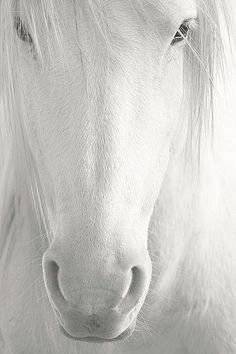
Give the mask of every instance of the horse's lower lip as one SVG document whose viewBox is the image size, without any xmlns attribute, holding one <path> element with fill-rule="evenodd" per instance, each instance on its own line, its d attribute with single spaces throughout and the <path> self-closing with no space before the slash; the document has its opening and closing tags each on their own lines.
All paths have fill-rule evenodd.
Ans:
<svg viewBox="0 0 236 354">
<path fill-rule="evenodd" d="M 98 337 L 83 337 L 83 338 L 71 336 L 60 324 L 60 328 L 63 334 L 67 337 L 74 340 L 88 342 L 99 343 L 112 342 L 116 341 L 123 340 L 131 335 L 134 331 L 136 324 L 136 318 L 129 327 L 123 332 L 118 336 L 114 338 L 110 339 L 106 339 Z"/>
</svg>

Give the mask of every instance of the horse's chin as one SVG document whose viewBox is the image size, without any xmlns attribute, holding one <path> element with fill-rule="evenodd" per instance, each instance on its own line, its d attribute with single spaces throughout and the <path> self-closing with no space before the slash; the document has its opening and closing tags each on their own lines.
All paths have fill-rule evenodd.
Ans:
<svg viewBox="0 0 236 354">
<path fill-rule="evenodd" d="M 114 338 L 110 339 L 108 339 L 97 337 L 77 337 L 70 335 L 60 324 L 60 329 L 64 336 L 73 340 L 86 342 L 91 343 L 107 343 L 112 342 L 121 341 L 126 339 L 132 335 L 135 329 L 136 325 L 137 318 L 135 318 L 135 319 L 129 327 L 118 336 Z"/>
</svg>

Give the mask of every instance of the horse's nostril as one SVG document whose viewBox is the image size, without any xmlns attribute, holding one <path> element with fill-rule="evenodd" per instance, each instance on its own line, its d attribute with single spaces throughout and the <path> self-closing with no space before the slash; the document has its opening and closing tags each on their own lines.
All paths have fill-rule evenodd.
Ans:
<svg viewBox="0 0 236 354">
<path fill-rule="evenodd" d="M 147 277 L 143 270 L 140 268 L 136 266 L 132 268 L 132 281 L 130 287 L 129 292 L 134 295 L 135 298 L 137 298 L 137 300 L 143 295 L 143 291 L 147 281 Z"/>
<path fill-rule="evenodd" d="M 117 306 L 122 312 L 128 312 L 135 308 L 136 306 L 139 302 L 143 298 L 145 294 L 145 290 L 147 289 L 148 278 L 146 273 L 141 267 L 135 266 L 131 268 L 132 275 L 130 285 L 128 290 L 127 293 L 123 299 Z"/>
<path fill-rule="evenodd" d="M 43 263 L 44 277 L 46 288 L 54 309 L 56 312 L 58 316 L 59 314 L 57 308 L 59 305 L 59 309 L 66 301 L 61 291 L 58 279 L 59 266 L 58 265 L 54 260 L 46 259 L 44 257 Z"/>
</svg>

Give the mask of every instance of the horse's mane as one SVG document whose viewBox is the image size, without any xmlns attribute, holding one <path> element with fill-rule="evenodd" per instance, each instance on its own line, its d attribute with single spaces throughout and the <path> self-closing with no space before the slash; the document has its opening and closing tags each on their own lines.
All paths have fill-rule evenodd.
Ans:
<svg viewBox="0 0 236 354">
<path fill-rule="evenodd" d="M 10 231 L 13 220 L 19 220 L 24 214 L 26 207 L 24 203 L 25 195 L 33 200 L 39 224 L 47 226 L 47 212 L 40 186 L 39 180 L 30 151 L 24 121 L 25 116 L 22 92 L 19 42 L 14 29 L 14 17 L 22 13 L 34 43 L 37 56 L 40 65 L 44 66 L 44 55 L 40 43 L 41 36 L 45 35 L 47 42 L 46 52 L 49 59 L 53 50 L 58 50 L 62 56 L 66 57 L 63 46 L 63 18 L 61 0 L 0 0 L 0 137 L 0 166 L 1 170 L 0 179 L 0 245 L 1 251 L 6 243 L 7 237 Z M 222 71 L 224 64 L 224 48 L 221 35 L 221 21 L 229 26 L 230 18 L 228 7 L 228 1 L 222 0 L 198 0 L 198 25 L 192 32 L 188 44 L 185 49 L 184 60 L 184 88 L 183 99 L 184 116 L 188 115 L 188 122 L 187 145 L 191 150 L 194 144 L 194 151 L 199 149 L 195 146 L 201 143 L 202 132 L 209 132 L 213 119 L 213 112 L 214 80 L 216 72 Z M 109 41 L 106 31 L 106 13 L 98 0 L 89 0 L 87 4 L 90 10 L 90 19 L 98 29 L 97 33 L 104 38 L 106 44 L 109 48 Z M 144 0 L 129 0 L 142 22 L 153 29 L 153 24 L 147 16 L 145 9 L 152 2 L 153 11 L 165 10 L 165 0 L 155 2 Z M 74 0 L 75 6 L 78 3 Z"/>
</svg>

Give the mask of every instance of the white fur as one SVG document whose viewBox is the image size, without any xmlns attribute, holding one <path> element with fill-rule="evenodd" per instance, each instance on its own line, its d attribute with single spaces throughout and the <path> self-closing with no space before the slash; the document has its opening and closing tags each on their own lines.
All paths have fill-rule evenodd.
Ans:
<svg viewBox="0 0 236 354">
<path fill-rule="evenodd" d="M 147 29 L 147 34 L 138 38 L 133 15 L 129 7 L 118 2 L 107 2 L 113 24 L 120 37 L 114 44 L 106 35 L 108 58 L 103 51 L 104 22 L 98 17 L 102 35 L 91 33 L 83 38 L 83 30 L 95 27 L 93 16 L 86 24 L 78 21 L 78 30 L 81 35 L 77 44 L 69 6 L 64 19 L 68 32 L 67 40 L 62 41 L 57 31 L 61 52 L 67 53 L 64 61 L 56 48 L 50 48 L 51 68 L 42 56 L 42 65 L 31 59 L 25 44 L 20 43 L 21 65 L 24 85 L 20 94 L 24 104 L 25 121 L 19 123 L 23 129 L 20 141 L 14 142 L 14 133 L 9 136 L 3 118 L 7 112 L 1 114 L 2 147 L 1 200 L 1 237 L 0 344 L 3 354 L 60 354 L 64 353 L 131 354 L 225 354 L 236 353 L 236 181 L 234 158 L 236 152 L 234 91 L 236 83 L 232 82 L 224 89 L 219 78 L 215 100 L 214 145 L 209 137 L 202 140 L 200 172 L 196 171 L 198 134 L 192 129 L 192 143 L 196 145 L 191 159 L 183 153 L 187 124 L 187 119 L 177 121 L 182 95 L 182 48 L 174 49 L 165 57 L 162 45 L 162 28 L 170 28 L 163 43 L 168 43 L 176 29 L 165 23 L 158 29 L 157 37 L 153 35 L 153 26 L 158 24 L 169 4 L 178 27 L 182 11 L 191 17 L 193 1 L 162 1 L 161 10 Z M 101 237 L 97 242 L 110 252 L 119 247 L 130 248 L 138 252 L 144 252 L 146 242 L 153 264 L 153 275 L 149 293 L 139 315 L 137 329 L 127 341 L 114 344 L 88 344 L 64 338 L 59 331 L 45 291 L 41 266 L 42 256 L 52 237 L 57 238 L 56 230 L 69 251 L 73 246 L 88 249 L 86 232 L 79 238 L 72 230 L 86 230 L 85 224 L 94 238 L 99 230 Z M 115 230 L 112 243 L 108 247 L 104 235 L 110 229 Z M 84 50 L 83 66 L 78 62 L 79 50 Z M 54 235 L 46 235 L 45 226 L 53 230 Z M 44 42 L 38 44 L 43 57 Z M 50 12 L 50 6 L 42 0 L 43 6 Z M 90 219 L 100 220 L 100 224 L 90 223 Z M 139 232 L 149 227 L 149 234 Z M 95 192 L 95 196 L 91 205 L 91 193 Z M 135 232 L 136 239 L 130 236 L 130 231 Z M 229 69 L 226 75 L 235 76 Z M 155 69 L 155 59 L 160 65 Z M 33 209 L 32 194 L 36 205 Z M 223 44 L 228 48 L 227 38 Z"/>
</svg>

